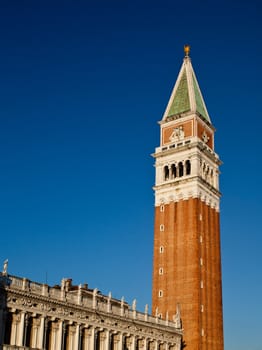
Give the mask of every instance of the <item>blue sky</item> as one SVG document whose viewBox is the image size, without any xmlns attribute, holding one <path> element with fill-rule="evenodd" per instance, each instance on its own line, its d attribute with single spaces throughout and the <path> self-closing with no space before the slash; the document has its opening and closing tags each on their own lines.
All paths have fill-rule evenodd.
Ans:
<svg viewBox="0 0 262 350">
<path fill-rule="evenodd" d="M 183 59 L 183 44 L 190 43 L 192 62 L 210 115 L 216 130 L 216 149 L 222 160 L 220 188 L 223 194 L 221 202 L 221 224 L 225 350 L 261 349 L 262 280 L 261 179 L 261 82 L 262 78 L 261 19 L 261 5 L 259 1 L 186 1 L 93 1 L 0 1 L 0 163 L 0 223 L 1 241 L 0 260 L 9 259 L 9 273 L 55 285 L 64 277 L 71 277 L 76 284 L 87 282 L 91 288 L 97 287 L 104 293 L 112 292 L 119 299 L 123 294 L 130 303 L 136 297 L 140 310 L 147 303 L 151 304 L 151 290 L 154 200 L 152 188 L 154 181 L 153 159 L 150 155 L 159 144 L 159 127 L 157 122 L 161 119 Z"/>
</svg>

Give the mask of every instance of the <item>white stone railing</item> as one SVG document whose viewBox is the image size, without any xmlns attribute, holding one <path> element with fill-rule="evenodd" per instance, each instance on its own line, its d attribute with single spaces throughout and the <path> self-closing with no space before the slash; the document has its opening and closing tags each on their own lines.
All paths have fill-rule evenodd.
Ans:
<svg viewBox="0 0 262 350">
<path fill-rule="evenodd" d="M 136 311 L 135 307 L 131 307 L 128 303 L 119 300 L 113 299 L 95 292 L 95 290 L 81 289 L 80 287 L 73 290 L 66 291 L 61 289 L 60 287 L 52 287 L 25 279 L 14 276 L 8 276 L 11 281 L 11 285 L 7 288 L 27 291 L 34 294 L 50 297 L 48 298 L 64 302 L 68 302 L 75 305 L 80 305 L 85 308 L 94 309 L 101 312 L 106 313 L 110 312 L 111 314 L 135 320 L 139 320 L 145 322 L 154 323 L 160 325 L 169 326 L 177 328 L 174 322 L 163 320 L 143 312 Z M 2 350 L 28 349 L 24 347 L 14 347 L 8 345 Z"/>
</svg>

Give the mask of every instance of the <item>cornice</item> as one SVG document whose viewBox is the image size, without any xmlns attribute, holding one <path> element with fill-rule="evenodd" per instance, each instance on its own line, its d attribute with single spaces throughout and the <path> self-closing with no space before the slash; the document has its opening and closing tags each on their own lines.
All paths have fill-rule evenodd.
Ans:
<svg viewBox="0 0 262 350">
<path fill-rule="evenodd" d="M 81 305 L 77 305 L 69 302 L 62 301 L 48 297 L 38 295 L 38 294 L 25 291 L 21 291 L 15 288 L 10 288 L 5 288 L 6 298 L 6 306 L 11 309 L 42 316 L 52 319 L 59 319 L 89 326 L 90 325 L 96 328 L 110 328 L 111 331 L 120 331 L 123 333 L 134 333 L 141 336 L 149 338 L 152 337 L 160 341 L 162 340 L 163 332 L 165 332 L 165 341 L 175 342 L 182 334 L 182 330 L 170 326 L 148 321 L 143 321 L 139 319 L 134 319 L 127 315 L 130 310 L 126 309 L 123 316 L 115 314 L 111 312 L 106 312 Z"/>
<path fill-rule="evenodd" d="M 159 147 L 156 149 L 161 149 L 161 151 L 157 152 L 151 154 L 152 157 L 156 159 L 163 158 L 167 156 L 172 155 L 178 154 L 184 151 L 190 151 L 195 152 L 195 150 L 199 150 L 200 151 L 199 155 L 200 157 L 202 153 L 203 154 L 209 158 L 212 161 L 219 166 L 220 165 L 222 164 L 221 159 L 220 161 L 219 156 L 200 140 L 196 140 L 198 141 L 191 142 L 186 144 L 185 143 L 182 145 L 178 147 L 172 148 L 172 145 L 168 146 Z"/>
</svg>

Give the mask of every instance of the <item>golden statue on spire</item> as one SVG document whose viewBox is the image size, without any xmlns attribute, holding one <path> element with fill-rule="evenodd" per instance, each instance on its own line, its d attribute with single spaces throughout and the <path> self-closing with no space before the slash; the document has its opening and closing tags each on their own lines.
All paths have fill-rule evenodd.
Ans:
<svg viewBox="0 0 262 350">
<path fill-rule="evenodd" d="M 190 45 L 186 44 L 185 46 L 184 44 L 184 49 L 185 57 L 189 57 L 190 49 Z"/>
</svg>

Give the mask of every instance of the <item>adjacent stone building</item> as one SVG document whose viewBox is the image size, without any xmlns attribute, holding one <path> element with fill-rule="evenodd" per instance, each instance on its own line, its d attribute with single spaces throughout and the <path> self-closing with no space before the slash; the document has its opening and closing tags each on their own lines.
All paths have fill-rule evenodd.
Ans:
<svg viewBox="0 0 262 350">
<path fill-rule="evenodd" d="M 134 300 L 131 307 L 123 300 L 114 299 L 111 294 L 107 296 L 103 295 L 96 289 L 89 289 L 87 285 L 74 286 L 71 279 L 63 279 L 61 284 L 52 287 L 10 275 L 4 270 L 0 275 L 0 345 L 0 349 L 7 350 L 37 349 L 42 350 L 181 350 L 182 333 L 179 313 L 175 322 L 165 321 L 149 315 L 147 305 L 144 313 L 138 312 L 136 308 L 136 301 Z"/>
</svg>

